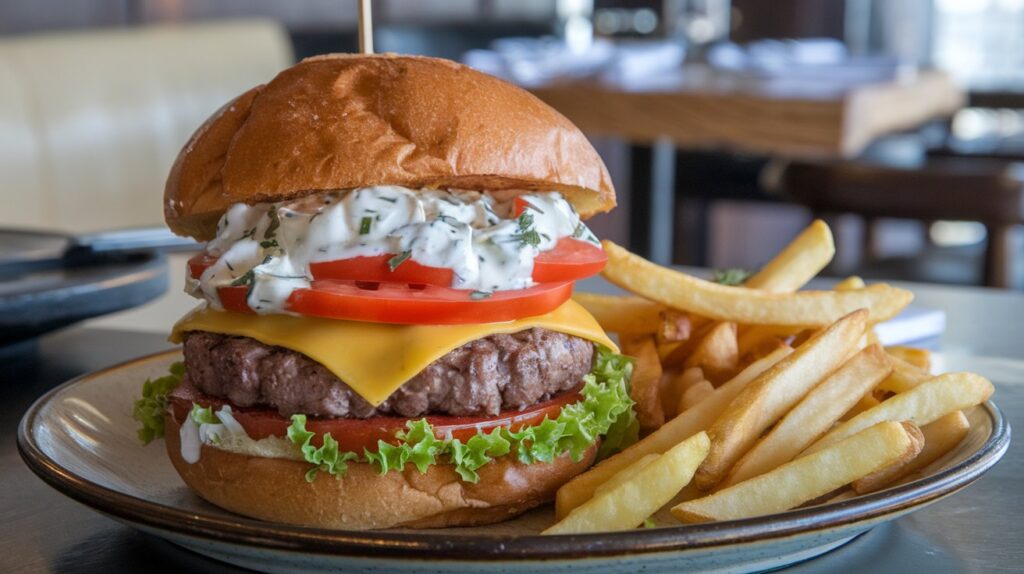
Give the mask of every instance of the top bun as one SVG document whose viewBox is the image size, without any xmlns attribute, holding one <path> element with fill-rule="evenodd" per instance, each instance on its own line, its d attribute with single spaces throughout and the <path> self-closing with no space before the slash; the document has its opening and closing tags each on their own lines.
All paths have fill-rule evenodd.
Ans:
<svg viewBox="0 0 1024 574">
<path fill-rule="evenodd" d="M 309 58 L 282 72 L 268 84 L 252 88 L 216 112 L 198 129 L 179 154 L 165 187 L 164 208 L 167 224 L 176 233 L 206 240 L 213 238 L 218 219 L 231 204 L 285 201 L 321 191 L 390 184 L 413 188 L 434 187 L 481 190 L 559 191 L 570 201 L 583 218 L 615 207 L 615 194 L 605 166 L 586 138 L 570 121 L 529 93 L 501 80 L 447 60 L 415 56 L 334 54 Z"/>
</svg>

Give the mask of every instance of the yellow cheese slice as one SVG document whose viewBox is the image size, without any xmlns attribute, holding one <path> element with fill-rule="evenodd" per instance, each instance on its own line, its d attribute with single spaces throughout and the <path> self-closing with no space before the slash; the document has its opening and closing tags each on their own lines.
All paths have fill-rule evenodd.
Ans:
<svg viewBox="0 0 1024 574">
<path fill-rule="evenodd" d="M 396 389 L 431 363 L 461 345 L 489 335 L 511 333 L 535 327 L 539 327 L 589 340 L 617 351 L 617 347 L 588 312 L 575 301 L 570 300 L 549 314 L 500 323 L 440 326 L 398 325 L 279 315 L 259 315 L 211 310 L 203 306 L 183 317 L 174 327 L 170 339 L 173 343 L 181 343 L 184 332 L 197 330 L 252 338 L 265 344 L 288 348 L 316 360 L 350 386 L 353 390 L 375 406 L 387 399 Z"/>
</svg>

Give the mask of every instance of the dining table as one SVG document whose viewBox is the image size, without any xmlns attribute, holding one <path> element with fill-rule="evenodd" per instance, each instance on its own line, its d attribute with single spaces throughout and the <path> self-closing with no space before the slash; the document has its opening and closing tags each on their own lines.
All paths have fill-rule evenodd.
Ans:
<svg viewBox="0 0 1024 574">
<path fill-rule="evenodd" d="M 242 569 L 206 558 L 105 516 L 56 492 L 34 475 L 19 458 L 15 435 L 22 415 L 41 394 L 79 375 L 171 347 L 164 333 L 140 330 L 103 328 L 88 322 L 2 349 L 0 388 L 0 572 L 38 573 L 181 572 L 236 572 Z M 926 572 L 930 574 L 1020 572 L 1024 563 L 1024 531 L 1019 527 L 1024 508 L 1024 447 L 1016 440 L 1000 463 L 975 483 L 944 500 L 866 532 L 833 551 L 788 568 L 785 572 L 874 573 Z M 1014 429 L 1024 428 L 1024 346 L 1021 339 L 1024 322 L 1024 293 L 991 289 L 899 283 L 916 293 L 915 305 L 945 310 L 947 321 L 944 332 L 928 344 L 936 349 L 936 363 L 946 370 L 966 364 L 993 379 L 996 389 L 993 399 Z M 583 281 L 578 289 L 612 294 L 618 289 L 598 278 Z M 811 286 L 827 287 L 829 280 L 818 280 Z"/>
<path fill-rule="evenodd" d="M 676 174 L 676 150 L 711 150 L 768 157 L 843 159 L 856 157 L 870 144 L 884 136 L 921 127 L 934 120 L 950 117 L 966 103 L 966 94 L 945 71 L 920 69 L 878 63 L 850 61 L 818 66 L 789 66 L 779 70 L 728 70 L 701 63 L 688 64 L 642 75 L 612 74 L 582 77 L 554 76 L 528 86 L 532 93 L 567 117 L 589 136 L 610 136 L 628 142 L 631 147 L 629 210 L 630 245 L 635 251 L 662 265 L 673 263 L 677 195 L 686 198 L 686 174 Z"/>
</svg>

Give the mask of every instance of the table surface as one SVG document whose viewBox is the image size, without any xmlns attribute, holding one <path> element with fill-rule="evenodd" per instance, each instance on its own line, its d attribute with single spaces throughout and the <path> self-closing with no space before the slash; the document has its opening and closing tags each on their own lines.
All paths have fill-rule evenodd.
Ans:
<svg viewBox="0 0 1024 574">
<path fill-rule="evenodd" d="M 964 94 L 943 71 L 925 70 L 886 77 L 850 77 L 841 67 L 793 76 L 764 76 L 718 71 L 696 65 L 659 74 L 639 82 L 634 80 L 627 83 L 604 80 L 554 80 L 528 89 L 589 134 L 617 136 L 635 143 L 651 143 L 665 137 L 680 148 L 723 148 L 735 151 L 768 155 L 852 157 L 879 136 L 917 127 L 933 119 L 950 115 L 967 101 Z"/>
<path fill-rule="evenodd" d="M 22 414 L 39 394 L 74 376 L 170 346 L 161 335 L 93 328 L 86 325 L 49 335 L 16 357 L 4 357 L 0 380 L 0 524 L 0 572 L 110 572 L 146 570 L 152 574 L 163 572 L 231 572 L 239 569 L 217 563 L 120 524 L 58 494 L 31 473 L 18 457 L 15 441 L 16 427 Z M 1024 448 L 1019 440 L 1012 444 L 1005 459 L 980 481 L 951 498 L 869 532 L 836 551 L 791 568 L 786 572 L 893 572 L 964 573 L 1020 572 L 1024 561 L 1024 536 L 1018 522 L 1024 514 Z M 948 329 L 939 342 L 944 353 L 1024 360 L 1021 330 L 1024 323 L 1024 294 L 981 289 L 912 285 L 919 304 L 944 309 L 948 314 Z M 1024 429 L 1024 379 L 997 381 L 995 399 L 1015 429 Z M 609 291 L 608 285 L 592 280 L 584 283 L 583 289 Z"/>
</svg>

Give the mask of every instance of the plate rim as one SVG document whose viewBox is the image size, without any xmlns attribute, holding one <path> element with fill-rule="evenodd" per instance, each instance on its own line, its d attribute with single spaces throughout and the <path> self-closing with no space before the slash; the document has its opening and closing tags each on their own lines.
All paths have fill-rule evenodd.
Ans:
<svg viewBox="0 0 1024 574">
<path fill-rule="evenodd" d="M 433 531 L 399 532 L 384 530 L 354 531 L 323 529 L 268 522 L 237 515 L 228 517 L 199 514 L 136 497 L 95 483 L 63 467 L 41 450 L 31 429 L 43 407 L 72 386 L 86 384 L 114 372 L 180 354 L 180 347 L 138 357 L 69 379 L 38 398 L 25 413 L 18 425 L 17 442 L 19 454 L 29 469 L 56 491 L 112 517 L 185 536 L 266 549 L 367 558 L 441 559 L 468 563 L 497 558 L 516 561 L 554 559 L 591 558 L 703 549 L 763 542 L 824 530 L 846 527 L 929 504 L 954 493 L 976 481 L 1002 458 L 1010 445 L 1011 429 L 1001 410 L 990 400 L 980 405 L 991 419 L 992 432 L 978 450 L 956 465 L 909 483 L 842 501 L 746 519 L 604 533 L 546 536 L 534 535 L 513 537 L 496 535 L 463 534 L 445 537 Z"/>
</svg>

